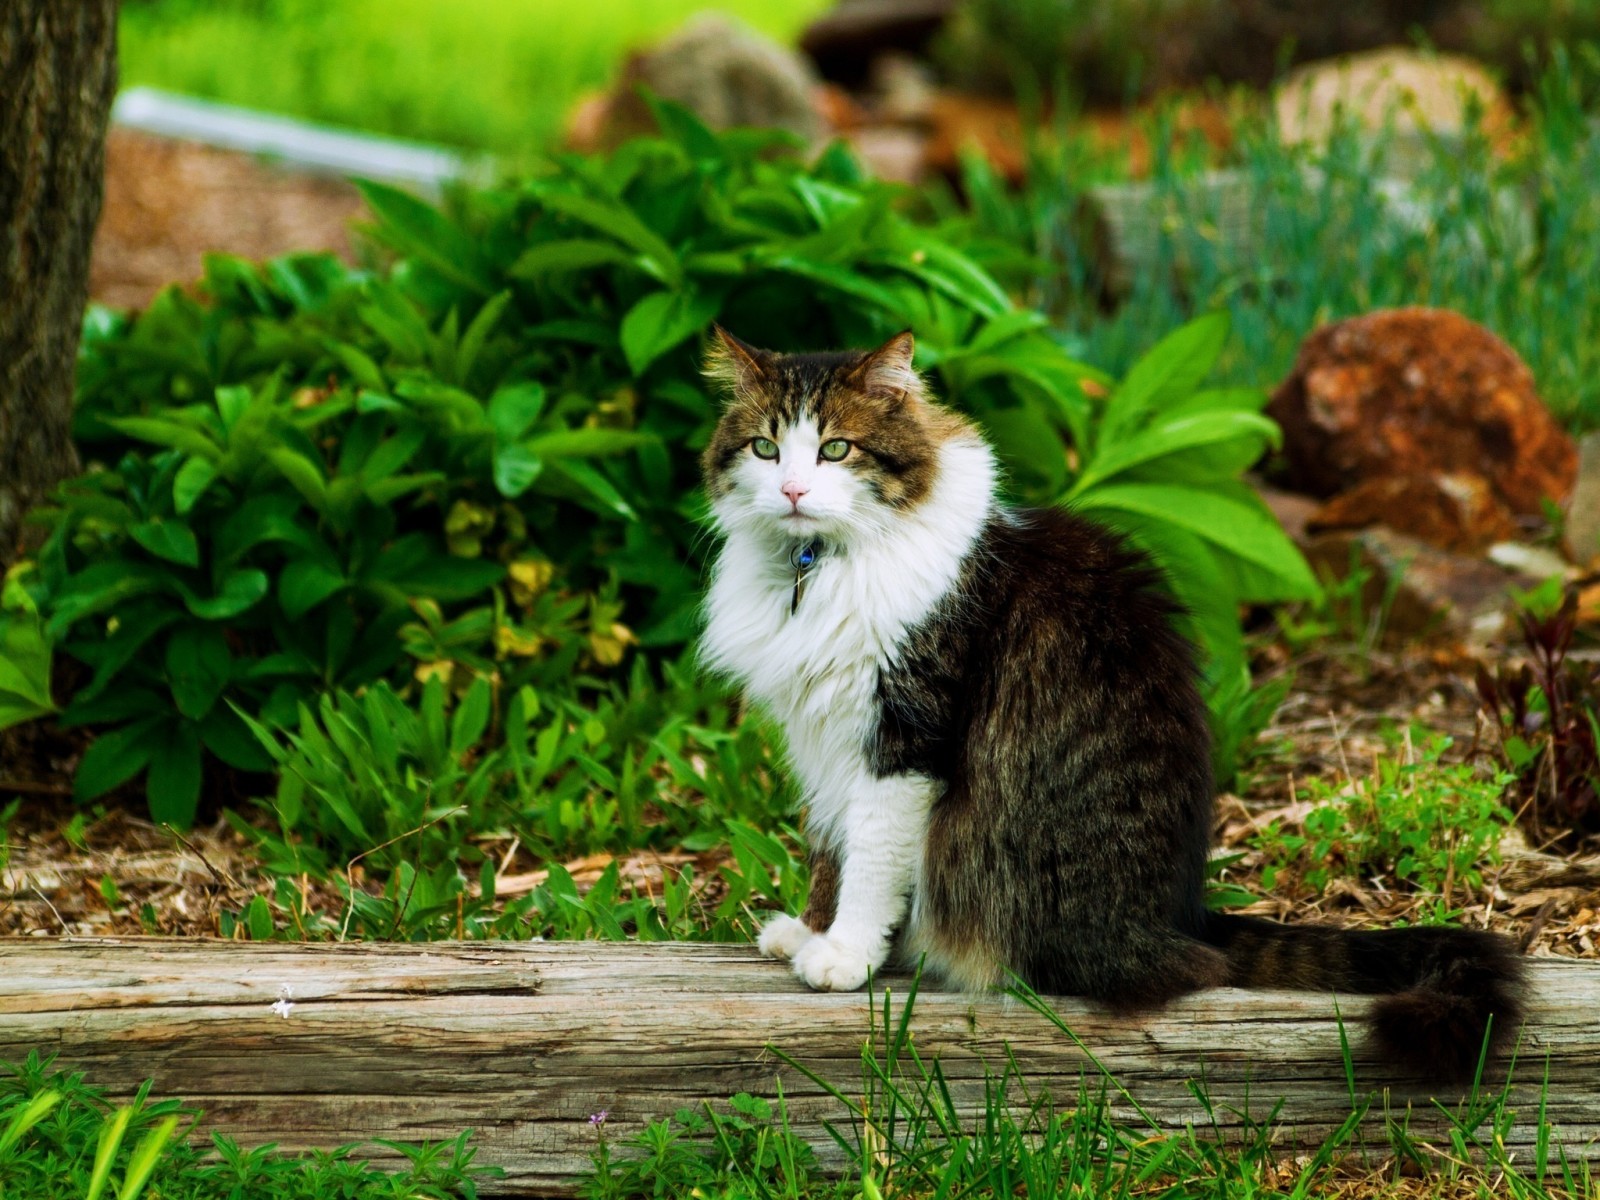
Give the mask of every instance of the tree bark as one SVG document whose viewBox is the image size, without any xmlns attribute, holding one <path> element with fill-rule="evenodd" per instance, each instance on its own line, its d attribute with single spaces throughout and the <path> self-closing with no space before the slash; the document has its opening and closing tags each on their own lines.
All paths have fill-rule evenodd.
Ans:
<svg viewBox="0 0 1600 1200">
<path fill-rule="evenodd" d="M 50 487 L 77 468 L 70 427 L 76 356 L 87 293 L 91 243 L 102 205 L 105 133 L 116 82 L 116 0 L 5 0 L 0 5 L 0 567 L 12 561 L 22 549 L 24 516 Z"/>
<path fill-rule="evenodd" d="M 506 1177 L 481 1183 L 481 1195 L 574 1195 L 598 1142 L 590 1115 L 606 1111 L 605 1136 L 619 1145 L 649 1122 L 743 1091 L 775 1100 L 781 1085 L 791 1127 L 835 1170 L 845 1163 L 822 1123 L 850 1127 L 851 1112 L 770 1050 L 774 1047 L 854 1099 L 863 1096 L 861 1049 L 870 1036 L 882 1057 L 884 998 L 807 992 L 783 963 L 759 960 L 751 946 L 574 942 L 308 945 L 151 939 L 65 940 L 0 938 L 0 1061 L 19 1061 L 35 1048 L 58 1054 L 57 1069 L 80 1070 L 119 1102 L 154 1077 L 158 1096 L 183 1098 L 205 1109 L 205 1123 L 251 1146 L 330 1147 L 358 1140 L 445 1139 L 470 1126 L 481 1162 L 504 1168 Z M 1363 1027 L 1370 997 L 1224 989 L 1190 995 L 1157 1012 L 1120 1016 L 1068 997 L 1050 1001 L 1082 1047 L 1038 1013 L 1007 997 L 942 993 L 929 988 L 916 997 L 909 1027 L 923 1061 L 939 1058 L 950 1095 L 968 1129 L 984 1106 L 985 1072 L 1001 1073 L 1013 1054 L 1027 1088 L 1067 1108 L 1102 1089 L 1101 1065 L 1117 1080 L 1108 1097 L 1115 1115 L 1156 1137 L 1193 1125 L 1204 1139 L 1251 1140 L 1255 1135 L 1241 1113 L 1272 1120 L 1280 1153 L 1316 1146 L 1352 1112 L 1340 1032 L 1348 1029 L 1357 1099 L 1378 1096 L 1362 1123 L 1367 1146 L 1382 1153 L 1385 1118 L 1407 1119 L 1413 1138 L 1449 1147 L 1448 1124 L 1429 1096 L 1454 1113 L 1461 1095 L 1408 1082 L 1368 1050 Z M 1508 1096 L 1514 1118 L 1500 1133 L 1505 1151 L 1532 1172 L 1543 1087 L 1554 1162 L 1600 1159 L 1600 963 L 1538 958 L 1528 963 L 1532 993 Z M 909 979 L 893 976 L 890 1029 L 900 1019 Z M 1200 1079 L 1214 1107 L 1208 1114 L 1189 1087 Z M 1490 1091 L 1504 1074 L 1503 1064 L 1488 1071 Z"/>
</svg>

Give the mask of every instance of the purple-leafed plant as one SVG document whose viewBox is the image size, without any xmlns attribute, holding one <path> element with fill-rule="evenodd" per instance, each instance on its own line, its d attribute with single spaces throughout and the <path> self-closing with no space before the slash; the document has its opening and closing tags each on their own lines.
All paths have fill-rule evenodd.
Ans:
<svg viewBox="0 0 1600 1200">
<path fill-rule="evenodd" d="M 1570 849 L 1586 838 L 1600 834 L 1600 662 L 1580 660 L 1571 654 L 1577 624 L 1575 592 L 1569 591 L 1559 608 L 1544 617 L 1525 610 L 1519 614 L 1528 657 L 1517 665 L 1503 664 L 1492 673 L 1480 663 L 1477 683 L 1484 710 L 1492 718 L 1502 755 L 1516 777 L 1510 792 L 1519 818 L 1537 843 Z"/>
</svg>

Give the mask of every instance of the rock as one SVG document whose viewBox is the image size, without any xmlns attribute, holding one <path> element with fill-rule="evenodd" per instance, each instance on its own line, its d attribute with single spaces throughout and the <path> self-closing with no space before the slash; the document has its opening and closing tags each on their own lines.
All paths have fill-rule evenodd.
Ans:
<svg viewBox="0 0 1600 1200">
<path fill-rule="evenodd" d="M 1531 372 L 1506 344 L 1483 327 L 1447 309 L 1404 308 L 1379 311 L 1320 327 L 1304 341 L 1292 372 L 1275 391 L 1267 412 L 1282 426 L 1290 487 L 1327 498 L 1373 479 L 1388 476 L 1464 475 L 1480 477 L 1512 515 L 1539 517 L 1546 497 L 1561 503 L 1571 493 L 1577 470 L 1577 450 L 1571 438 L 1552 418 L 1537 396 Z"/>
<path fill-rule="evenodd" d="M 873 125 L 847 132 L 844 136 L 860 160 L 876 178 L 913 185 L 925 181 L 928 155 L 928 134 L 917 130 L 893 125 Z"/>
<path fill-rule="evenodd" d="M 1363 481 L 1323 504 L 1306 522 L 1311 532 L 1382 525 L 1440 548 L 1465 553 L 1479 553 L 1495 543 L 1514 539 L 1520 532 L 1517 521 L 1481 475 L 1434 473 L 1381 476 Z"/>
<path fill-rule="evenodd" d="M 1309 540 L 1308 524 L 1320 506 L 1315 500 L 1300 494 L 1283 490 L 1254 476 L 1246 476 L 1250 483 L 1289 537 L 1298 545 L 1304 546 Z"/>
<path fill-rule="evenodd" d="M 1333 532 L 1312 536 L 1303 547 L 1308 561 L 1321 577 L 1345 578 L 1354 563 L 1369 574 L 1362 588 L 1362 611 L 1375 615 L 1388 602 L 1384 625 L 1386 633 L 1404 638 L 1442 635 L 1480 650 L 1502 639 L 1509 629 L 1510 590 L 1533 587 L 1539 580 L 1504 570 L 1477 557 L 1437 549 L 1417 539 L 1380 527 L 1351 532 Z"/>
<path fill-rule="evenodd" d="M 1466 57 L 1423 53 L 1401 47 L 1388 47 L 1337 59 L 1311 63 L 1291 73 L 1274 92 L 1274 110 L 1280 139 L 1287 144 L 1325 144 L 1343 122 L 1351 122 L 1359 132 L 1376 135 L 1393 126 L 1390 169 L 1418 166 L 1431 155 L 1429 139 L 1460 140 L 1466 135 L 1474 108 L 1479 111 L 1483 129 L 1498 150 L 1508 151 L 1515 134 L 1515 113 L 1507 96 L 1493 76 L 1480 64 Z"/>
<path fill-rule="evenodd" d="M 617 85 L 601 98 L 583 101 L 568 123 L 568 144 L 582 150 L 605 149 L 654 128 L 654 121 L 638 90 L 641 85 L 662 97 L 684 105 L 714 130 L 753 125 L 786 130 L 812 142 L 827 133 L 815 97 L 820 81 L 806 58 L 725 15 L 710 11 L 692 20 L 663 44 L 628 59 Z"/>
<path fill-rule="evenodd" d="M 1579 463 L 1576 482 L 1566 514 L 1565 538 L 1572 560 L 1582 565 L 1592 565 L 1600 569 L 1600 429 L 1589 433 L 1579 443 Z"/>
<path fill-rule="evenodd" d="M 959 175 L 961 154 L 971 151 L 980 154 L 1001 177 L 1011 184 L 1020 184 L 1026 175 L 1026 134 L 1020 108 L 1013 101 L 960 92 L 940 92 L 934 96 L 929 107 L 930 144 L 928 150 L 928 168 L 952 179 Z"/>
<path fill-rule="evenodd" d="M 867 79 L 875 61 L 884 54 L 894 52 L 920 54 L 957 6 L 956 0 L 842 0 L 835 8 L 812 23 L 801 37 L 801 47 L 826 79 L 857 86 Z"/>
<path fill-rule="evenodd" d="M 1569 563 L 1558 553 L 1549 547 L 1507 540 L 1489 547 L 1485 556 L 1490 562 L 1504 569 L 1541 581 L 1559 576 L 1564 577 L 1570 572 Z"/>
</svg>

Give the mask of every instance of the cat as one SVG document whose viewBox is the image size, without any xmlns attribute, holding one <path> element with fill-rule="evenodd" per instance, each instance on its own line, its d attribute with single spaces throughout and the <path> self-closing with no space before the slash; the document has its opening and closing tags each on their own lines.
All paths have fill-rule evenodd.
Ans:
<svg viewBox="0 0 1600 1200">
<path fill-rule="evenodd" d="M 758 945 L 815 989 L 859 989 L 895 950 L 956 989 L 985 990 L 1016 976 L 1040 992 L 1083 995 L 1125 1011 L 1149 1008 L 1196 989 L 1228 985 L 1382 994 L 1372 1011 L 1372 1036 L 1396 1063 L 1445 1079 L 1470 1075 L 1487 1035 L 1497 1051 L 1506 1045 L 1521 1018 L 1521 963 L 1509 939 L 1459 927 L 1356 932 L 1208 912 L 1203 895 L 1214 816 L 1209 731 L 1193 647 L 1173 624 L 1179 612 L 1154 564 L 1119 535 L 1063 507 L 1010 508 L 999 500 L 995 455 L 971 422 L 934 402 L 913 366 L 914 339 L 904 332 L 874 351 L 783 354 L 756 349 L 715 328 L 706 373 L 728 396 L 702 462 L 720 546 L 708 591 L 702 658 L 780 720 L 805 801 L 813 885 L 802 916 L 778 915 L 762 928 Z"/>
</svg>

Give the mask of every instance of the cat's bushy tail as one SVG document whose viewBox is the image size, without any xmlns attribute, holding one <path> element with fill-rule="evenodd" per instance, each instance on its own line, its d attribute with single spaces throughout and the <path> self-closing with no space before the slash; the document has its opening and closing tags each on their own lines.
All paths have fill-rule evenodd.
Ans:
<svg viewBox="0 0 1600 1200">
<path fill-rule="evenodd" d="M 1383 996 L 1371 1009 L 1370 1021 L 1377 1047 L 1399 1065 L 1442 1080 L 1471 1080 L 1488 1037 L 1491 1054 L 1504 1050 L 1517 1033 L 1522 1013 L 1523 967 L 1515 943 L 1498 934 L 1461 928 L 1427 927 L 1366 931 L 1311 925 L 1290 925 L 1233 914 L 1210 914 L 1205 940 L 1227 955 L 1229 986 L 1339 991 Z"/>
</svg>

